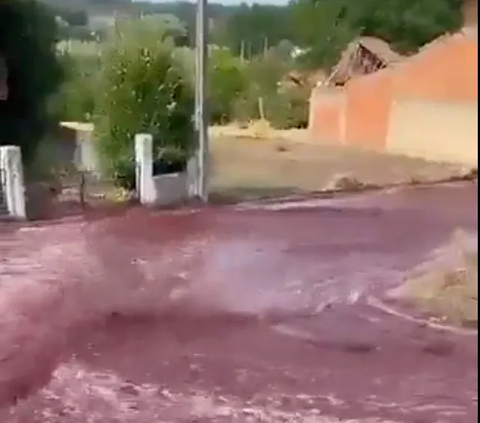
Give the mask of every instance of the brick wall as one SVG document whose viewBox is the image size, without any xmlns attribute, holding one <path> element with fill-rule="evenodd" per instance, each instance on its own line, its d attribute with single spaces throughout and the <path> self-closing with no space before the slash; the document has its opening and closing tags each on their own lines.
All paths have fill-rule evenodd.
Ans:
<svg viewBox="0 0 480 423">
<path fill-rule="evenodd" d="M 443 37 L 427 46 L 418 54 L 412 58 L 396 72 L 395 81 L 395 97 L 400 98 L 422 98 L 443 101 L 478 101 L 478 45 L 476 31 L 467 31 L 451 36 Z"/>
<path fill-rule="evenodd" d="M 477 120 L 476 113 L 478 101 L 478 42 L 476 29 L 440 38 L 427 46 L 416 55 L 391 68 L 351 80 L 342 91 L 330 92 L 318 88 L 312 97 L 310 130 L 312 137 L 320 142 L 328 142 L 383 151 L 392 151 L 426 158 L 470 162 L 477 159 Z M 436 121 L 435 112 L 442 123 L 450 125 L 448 131 Z M 463 140 L 445 138 L 448 133 L 450 138 L 457 134 Z M 462 144 L 462 153 L 456 150 Z M 442 152 L 435 154 L 436 149 Z"/>
<path fill-rule="evenodd" d="M 386 147 L 386 151 L 442 161 L 462 162 L 471 165 L 476 165 L 478 158 L 478 45 L 476 31 L 446 37 L 433 43 L 413 58 L 396 73 L 389 119 L 389 128 Z"/>
<path fill-rule="evenodd" d="M 312 93 L 310 110 L 309 129 L 311 133 L 323 140 L 330 143 L 342 143 L 344 136 L 345 126 L 342 119 L 344 111 L 346 98 L 343 88 L 327 87 L 317 87 Z"/>
<path fill-rule="evenodd" d="M 345 117 L 346 127 L 344 144 L 356 147 L 360 147 L 372 149 L 379 151 L 384 151 L 388 129 L 388 123 L 390 107 L 392 97 L 393 75 L 390 69 L 386 69 L 379 72 L 372 74 L 353 80 L 347 84 L 346 91 L 346 104 Z"/>
</svg>

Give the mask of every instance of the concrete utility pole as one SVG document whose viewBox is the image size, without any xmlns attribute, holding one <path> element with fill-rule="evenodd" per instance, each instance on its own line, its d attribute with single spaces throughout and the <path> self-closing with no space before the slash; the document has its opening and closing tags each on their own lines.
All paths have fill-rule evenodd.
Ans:
<svg viewBox="0 0 480 423">
<path fill-rule="evenodd" d="M 195 100 L 195 127 L 198 140 L 197 148 L 198 168 L 198 194 L 203 201 L 208 202 L 209 151 L 208 132 L 208 126 L 209 122 L 208 118 L 206 100 L 207 80 L 206 82 L 207 72 L 208 50 L 208 32 L 206 11 L 208 0 L 197 0 L 196 33 L 196 79 L 195 83 L 196 87 Z"/>
</svg>

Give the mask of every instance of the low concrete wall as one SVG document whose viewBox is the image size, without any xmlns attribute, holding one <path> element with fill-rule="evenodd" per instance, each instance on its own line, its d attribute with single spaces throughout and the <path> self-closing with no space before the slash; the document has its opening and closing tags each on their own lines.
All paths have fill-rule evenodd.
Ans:
<svg viewBox="0 0 480 423">
<path fill-rule="evenodd" d="M 101 169 L 97 151 L 94 143 L 93 128 L 91 129 L 86 129 L 78 130 L 77 135 L 77 143 L 78 155 L 76 159 L 78 165 L 82 170 L 87 171 L 93 174 L 100 175 L 101 173 Z"/>
<path fill-rule="evenodd" d="M 155 205 L 161 206 L 178 203 L 188 198 L 187 179 L 187 172 L 182 173 L 178 173 L 162 175 L 153 177 L 154 201 Z"/>
<path fill-rule="evenodd" d="M 153 143 L 152 137 L 147 134 L 138 134 L 135 139 L 136 173 L 136 190 L 141 204 L 149 206 L 163 206 L 175 204 L 184 201 L 197 195 L 198 190 L 197 183 L 197 176 L 198 170 L 196 158 L 190 159 L 185 172 L 153 176 L 153 159 L 152 155 Z"/>
<path fill-rule="evenodd" d="M 57 141 L 57 149 L 64 143 L 68 144 L 69 149 L 73 151 L 73 155 L 67 156 L 64 155 L 65 164 L 74 163 L 78 168 L 91 173 L 99 175 L 101 172 L 100 162 L 98 156 L 94 143 L 94 128 L 92 124 L 79 122 L 62 122 L 61 127 L 66 131 L 70 131 L 72 134 L 64 138 Z"/>
<path fill-rule="evenodd" d="M 408 99 L 410 100 L 398 100 L 393 103 L 391 111 L 389 130 L 387 138 L 387 149 L 389 153 L 399 154 L 439 161 L 463 163 L 477 167 L 478 159 L 478 103 L 474 101 L 470 102 L 445 102 Z"/>
</svg>

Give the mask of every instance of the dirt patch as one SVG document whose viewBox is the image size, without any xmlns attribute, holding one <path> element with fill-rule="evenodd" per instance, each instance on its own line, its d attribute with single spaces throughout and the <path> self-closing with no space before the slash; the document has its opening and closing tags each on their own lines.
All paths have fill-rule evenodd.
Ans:
<svg viewBox="0 0 480 423">
<path fill-rule="evenodd" d="M 281 138 L 292 141 L 308 142 L 311 137 L 305 129 L 294 129 L 282 130 L 274 129 L 268 121 L 264 120 L 256 120 L 258 121 L 253 121 L 246 125 L 232 124 L 221 126 L 213 126 L 209 128 L 210 137 L 211 136 L 215 138 L 222 137 L 250 138 L 257 139 L 277 139 Z"/>
<path fill-rule="evenodd" d="M 389 296 L 393 299 L 405 301 L 417 306 L 425 313 L 437 315 L 439 319 L 463 326 L 478 327 L 478 234 L 470 234 L 460 231 L 454 235 L 449 243 L 436 251 L 431 259 L 421 266 L 413 271 L 411 276 L 407 279 L 403 285 L 390 292 Z"/>
<path fill-rule="evenodd" d="M 323 191 L 346 186 L 351 188 L 353 182 L 356 187 L 387 186 L 401 184 L 418 184 L 464 177 L 470 171 L 461 166 L 409 158 L 402 156 L 388 156 L 374 152 L 343 148 L 338 146 L 315 144 L 306 141 L 306 135 L 297 130 L 293 136 L 288 132 L 276 131 L 262 137 L 223 133 L 217 128 L 211 136 L 212 166 L 211 190 L 214 197 L 245 200 L 266 196 L 276 196 Z"/>
</svg>

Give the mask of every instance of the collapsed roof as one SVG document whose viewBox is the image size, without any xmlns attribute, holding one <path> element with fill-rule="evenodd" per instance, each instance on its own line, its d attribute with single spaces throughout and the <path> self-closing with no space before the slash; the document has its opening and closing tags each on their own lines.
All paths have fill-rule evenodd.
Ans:
<svg viewBox="0 0 480 423">
<path fill-rule="evenodd" d="M 340 59 L 325 83 L 329 85 L 343 85 L 353 77 L 372 73 L 396 63 L 402 61 L 405 57 L 392 50 L 388 43 L 378 38 L 365 36 L 356 39 L 350 43 L 342 54 Z"/>
</svg>

